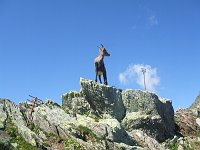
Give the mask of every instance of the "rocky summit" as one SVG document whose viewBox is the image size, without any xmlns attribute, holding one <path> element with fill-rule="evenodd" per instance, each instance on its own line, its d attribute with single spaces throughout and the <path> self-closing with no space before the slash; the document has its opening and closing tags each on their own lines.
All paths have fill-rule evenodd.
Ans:
<svg viewBox="0 0 200 150">
<path fill-rule="evenodd" d="M 194 114 L 192 110 L 180 110 L 174 113 L 171 100 L 158 97 L 155 93 L 139 90 L 121 90 L 111 86 L 99 84 L 94 81 L 80 78 L 80 91 L 71 91 L 62 95 L 62 106 L 60 106 L 52 100 L 40 101 L 36 99 L 17 104 L 7 99 L 0 99 L 0 150 L 12 150 L 14 149 L 29 150 L 27 149 L 36 150 L 42 149 L 47 150 L 106 150 L 159 150 L 185 148 L 196 149 L 199 143 L 198 134 L 199 131 L 198 116 Z M 195 127 L 189 122 L 191 121 L 195 122 Z M 186 121 L 184 116 L 189 117 Z"/>
</svg>

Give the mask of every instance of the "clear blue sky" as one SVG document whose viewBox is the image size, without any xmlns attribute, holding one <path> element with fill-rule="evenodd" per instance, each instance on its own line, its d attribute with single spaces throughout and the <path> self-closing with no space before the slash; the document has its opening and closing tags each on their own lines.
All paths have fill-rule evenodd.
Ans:
<svg viewBox="0 0 200 150">
<path fill-rule="evenodd" d="M 124 1 L 120 0 L 103 0 L 99 1 L 95 0 L 27 0 L 0 0 L 0 97 L 10 99 L 16 102 L 27 100 L 29 94 L 44 99 L 49 98 L 61 104 L 61 95 L 72 90 L 79 90 L 79 78 L 82 77 L 89 79 L 94 79 L 95 77 L 93 62 L 98 53 L 97 45 L 104 44 L 111 55 L 109 58 L 105 58 L 109 85 L 115 86 L 122 89 L 128 88 L 137 89 L 143 89 L 135 82 L 126 85 L 119 82 L 119 74 L 124 72 L 132 64 L 145 64 L 157 69 L 157 75 L 160 79 L 156 87 L 156 91 L 159 96 L 172 99 L 174 108 L 190 106 L 200 91 L 200 71 L 199 67 L 200 47 L 200 0 L 129 0 Z"/>
</svg>

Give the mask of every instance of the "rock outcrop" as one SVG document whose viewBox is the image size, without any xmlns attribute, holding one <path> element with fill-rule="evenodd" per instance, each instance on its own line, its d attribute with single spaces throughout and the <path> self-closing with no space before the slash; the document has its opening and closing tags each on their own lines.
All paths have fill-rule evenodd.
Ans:
<svg viewBox="0 0 200 150">
<path fill-rule="evenodd" d="M 122 124 L 127 131 L 131 131 L 136 129 L 140 129 L 142 130 L 148 135 L 157 140 L 161 142 L 162 141 L 166 140 L 166 139 L 174 136 L 175 129 L 174 122 L 174 112 L 171 101 L 165 99 L 159 98 L 156 94 L 144 91 L 136 90 L 124 90 L 126 91 L 122 91 L 122 99 L 126 109 L 126 117 L 123 119 Z"/>
<path fill-rule="evenodd" d="M 200 108 L 200 95 L 199 95 L 191 106 L 192 107 L 182 109 L 178 109 L 175 113 L 175 118 L 176 134 L 173 139 L 169 142 L 170 144 L 170 146 L 169 147 L 178 149 L 182 150 L 183 149 L 189 149 L 198 150 L 200 146 L 200 120 L 199 116 Z M 168 143 L 167 140 L 166 143 Z"/>
<path fill-rule="evenodd" d="M 123 91 L 110 86 L 106 86 L 102 84 L 96 84 L 96 82 L 90 80 L 86 80 L 81 78 L 80 82 L 81 88 L 80 92 L 76 91 L 72 91 L 63 95 L 62 98 L 62 102 L 64 109 L 69 110 L 73 109 L 77 112 L 81 114 L 85 113 L 92 117 L 111 118 L 116 118 L 122 125 L 125 130 L 129 132 L 138 129 L 142 131 L 152 138 L 154 138 L 160 142 L 172 137 L 175 133 L 174 112 L 171 101 L 165 99 L 159 98 L 156 94 L 145 91 L 135 90 L 125 90 Z"/>
<path fill-rule="evenodd" d="M 50 100 L 33 105 L 29 102 L 25 102 L 18 105 L 6 99 L 0 99 L 0 135 L 6 138 L 0 138 L 0 148 L 9 149 L 9 147 L 19 149 L 39 149 L 55 150 L 68 149 L 83 149 L 88 150 L 99 149 L 97 150 L 113 149 L 118 150 L 122 149 L 133 150 L 148 150 L 167 149 L 167 147 L 159 142 L 162 142 L 169 138 L 173 137 L 175 128 L 174 127 L 174 113 L 171 101 L 159 98 L 156 94 L 145 91 L 135 90 L 122 90 L 109 86 L 97 83 L 93 81 L 84 79 L 81 78 L 80 83 L 81 87 L 80 91 L 72 91 L 63 95 L 62 96 L 62 107 Z M 22 143 L 26 145 L 22 147 Z"/>
<path fill-rule="evenodd" d="M 120 121 L 124 118 L 125 114 L 125 108 L 123 103 L 122 100 L 121 90 L 114 88 L 116 87 L 107 86 L 102 84 L 98 84 L 94 81 L 90 80 L 86 80 L 82 78 L 80 80 L 81 89 L 80 92 L 74 91 L 67 93 L 62 96 L 62 106 L 67 110 L 69 110 L 74 109 L 76 112 L 81 113 L 89 113 L 90 115 L 101 116 L 104 118 L 115 118 L 119 121 Z"/>
<path fill-rule="evenodd" d="M 193 104 L 191 105 L 189 109 L 198 117 L 200 117 L 200 95 L 198 95 L 195 100 Z"/>
<path fill-rule="evenodd" d="M 23 103 L 19 106 L 14 103 L 10 101 L 5 99 L 1 99 L 0 101 L 3 106 L 1 107 L 0 112 L 6 112 L 6 118 L 4 121 L 4 127 L 0 131 L 0 135 L 5 138 L 0 139 L 0 149 L 9 149 L 15 147 L 19 150 L 21 148 L 19 144 L 26 142 L 30 144 L 28 149 L 36 149 L 36 145 L 40 149 L 47 149 L 51 150 L 58 149 L 79 149 L 92 150 L 97 148 L 100 149 L 124 149 L 122 148 L 131 149 L 136 149 L 143 150 L 143 148 L 137 146 L 137 144 L 135 140 L 131 138 L 121 125 L 118 120 L 114 118 L 110 119 L 92 118 L 85 115 L 75 114 L 76 115 L 67 113 L 57 104 L 52 102 L 50 104 L 49 102 L 43 103 L 35 107 L 33 112 L 30 117 L 30 108 L 27 102 Z M 19 135 L 23 138 L 22 142 L 18 142 Z M 13 141 L 17 142 L 12 143 Z"/>
<path fill-rule="evenodd" d="M 178 132 L 184 136 L 196 136 L 199 132 L 200 134 L 200 127 L 197 123 L 197 121 L 196 123 L 197 118 L 193 112 L 189 109 L 180 109 L 175 112 L 175 118 L 177 126 L 177 132 Z"/>
<path fill-rule="evenodd" d="M 80 92 L 75 92 L 75 91 L 67 93 L 62 96 L 63 107 L 68 110 L 75 108 L 79 112 L 85 112 L 85 113 L 89 111 L 90 113 L 103 118 L 116 118 L 120 122 L 122 122 L 122 126 L 128 131 L 131 131 L 135 129 L 141 129 L 150 136 L 155 139 L 159 141 L 163 141 L 168 138 L 173 137 L 175 128 L 174 123 L 174 112 L 171 101 L 159 98 L 156 94 L 144 91 L 136 90 L 125 90 L 123 91 L 110 86 L 106 86 L 102 84 L 96 84 L 96 82 L 90 80 L 86 80 L 81 78 L 80 82 L 81 88 Z"/>
<path fill-rule="evenodd" d="M 167 149 L 163 146 L 165 145 L 160 144 L 156 139 L 152 138 L 145 133 L 144 131 L 138 130 L 131 130 L 133 131 L 129 132 L 129 135 L 137 141 L 140 146 L 141 144 L 141 146 L 149 148 L 151 150 L 164 150 Z"/>
<path fill-rule="evenodd" d="M 19 133 L 24 139 L 26 141 L 31 144 L 35 146 L 40 144 L 42 141 L 37 135 L 26 126 L 26 123 L 24 118 L 18 106 L 19 105 L 17 105 L 9 100 L 5 99 L 1 99 L 1 103 L 5 103 L 4 104 L 3 108 L 7 115 L 7 116 L 6 120 L 7 119 L 9 118 L 12 122 L 13 124 L 17 129 Z"/>
</svg>

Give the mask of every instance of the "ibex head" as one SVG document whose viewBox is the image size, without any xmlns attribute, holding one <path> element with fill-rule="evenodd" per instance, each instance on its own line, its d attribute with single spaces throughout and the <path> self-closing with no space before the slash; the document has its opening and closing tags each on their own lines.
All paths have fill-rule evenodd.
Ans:
<svg viewBox="0 0 200 150">
<path fill-rule="evenodd" d="M 101 47 L 98 46 L 100 54 L 103 56 L 110 56 L 110 55 L 102 44 L 101 43 Z"/>
</svg>

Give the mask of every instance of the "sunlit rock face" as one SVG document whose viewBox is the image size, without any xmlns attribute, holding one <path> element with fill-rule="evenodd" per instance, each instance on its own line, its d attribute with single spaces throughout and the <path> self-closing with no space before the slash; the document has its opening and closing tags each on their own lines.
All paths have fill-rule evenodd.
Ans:
<svg viewBox="0 0 200 150">
<path fill-rule="evenodd" d="M 200 118 L 200 93 L 196 98 L 194 102 L 189 109 L 199 118 Z"/>
<path fill-rule="evenodd" d="M 54 149 L 80 149 L 89 150 L 98 149 L 102 150 L 107 149 L 113 149 L 118 150 L 122 149 L 133 150 L 147 150 L 167 149 L 166 145 L 160 143 L 173 136 L 174 134 L 174 112 L 171 101 L 160 98 L 155 94 L 147 91 L 135 90 L 121 90 L 111 86 L 99 84 L 94 81 L 81 78 L 80 81 L 80 91 L 71 91 L 62 95 L 62 106 L 60 106 L 52 100 L 48 100 L 39 102 L 34 100 L 25 102 L 18 104 L 6 99 L 0 99 L 0 149 L 32 149 L 34 150 L 45 149 L 49 150 Z"/>
<path fill-rule="evenodd" d="M 76 112 L 81 113 L 85 113 L 89 112 L 90 115 L 94 115 L 103 117 L 104 118 L 115 118 L 119 121 L 121 121 L 125 116 L 125 108 L 123 103 L 122 100 L 121 90 L 117 89 L 117 88 L 101 84 L 98 84 L 94 81 L 81 78 L 80 80 L 80 84 L 81 88 L 80 92 L 72 91 L 63 95 L 62 98 L 62 105 L 65 109 L 78 111 Z"/>
<path fill-rule="evenodd" d="M 171 101 L 166 99 L 160 98 L 154 93 L 138 90 L 121 90 L 107 85 L 99 84 L 94 81 L 81 78 L 80 81 L 80 85 L 81 87 L 80 92 L 74 91 L 67 93 L 62 96 L 62 103 L 64 108 L 70 111 L 77 112 L 81 114 L 87 114 L 90 116 L 98 116 L 104 118 L 116 118 L 120 123 L 121 121 L 123 126 L 126 130 L 131 131 L 137 129 L 141 129 L 150 136 L 154 138 L 159 141 L 163 141 L 168 138 L 173 137 L 175 128 L 174 121 L 174 112 Z"/>
<path fill-rule="evenodd" d="M 171 101 L 164 99 L 158 97 L 155 93 L 151 93 L 146 91 L 134 90 L 126 90 L 122 91 L 122 99 L 126 109 L 126 117 L 123 119 L 122 124 L 126 130 L 131 131 L 136 129 L 140 129 L 144 131 L 146 134 L 154 138 L 159 141 L 163 141 L 168 138 L 173 137 L 175 131 L 174 120 L 174 112 Z"/>
</svg>

